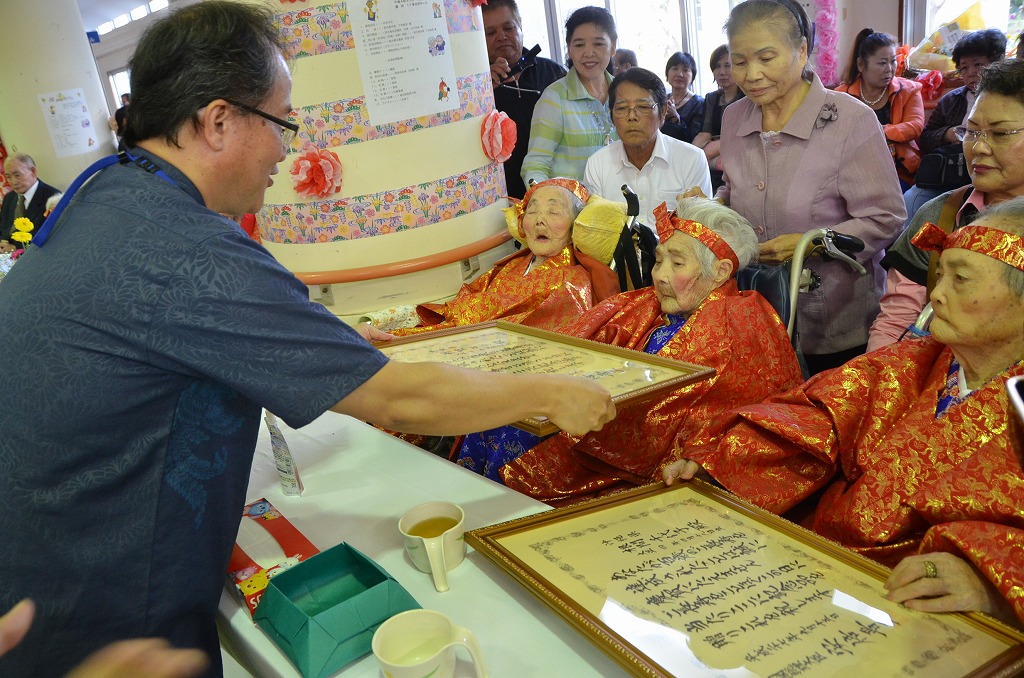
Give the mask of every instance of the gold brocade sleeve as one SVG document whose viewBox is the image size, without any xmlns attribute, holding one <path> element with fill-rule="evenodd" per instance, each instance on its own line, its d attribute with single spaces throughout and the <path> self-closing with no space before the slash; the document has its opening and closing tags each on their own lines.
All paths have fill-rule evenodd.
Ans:
<svg viewBox="0 0 1024 678">
<path fill-rule="evenodd" d="M 500 470 L 504 483 L 517 490 L 548 501 L 588 495 L 617 485 L 646 483 L 660 478 L 660 469 L 679 455 L 684 446 L 705 440 L 712 415 L 736 405 L 760 400 L 798 384 L 802 377 L 787 335 L 772 308 L 757 294 L 738 291 L 731 282 L 712 293 L 658 355 L 715 368 L 713 378 L 682 387 L 655 399 L 625 406 L 607 427 L 577 440 L 561 435 L 547 439 Z M 578 335 L 630 348 L 642 348 L 651 331 L 663 323 L 660 305 L 652 288 L 619 295 L 584 315 L 576 329 Z"/>
<path fill-rule="evenodd" d="M 403 336 L 498 319 L 555 331 L 574 321 L 594 304 L 594 285 L 591 271 L 577 262 L 571 248 L 567 247 L 558 255 L 530 268 L 532 255 L 529 250 L 524 249 L 498 262 L 491 270 L 463 286 L 455 298 L 444 304 L 421 304 L 416 308 L 422 322 L 419 327 L 394 331 L 396 335 Z"/>
</svg>

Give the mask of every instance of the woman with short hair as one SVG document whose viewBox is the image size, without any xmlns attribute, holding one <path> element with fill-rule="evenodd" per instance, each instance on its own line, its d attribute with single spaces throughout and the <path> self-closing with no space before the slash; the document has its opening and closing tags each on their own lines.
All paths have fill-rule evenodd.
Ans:
<svg viewBox="0 0 1024 678">
<path fill-rule="evenodd" d="M 722 118 L 725 108 L 735 101 L 745 96 L 732 78 L 731 67 L 728 45 L 722 44 L 713 51 L 710 60 L 710 67 L 719 89 L 705 96 L 705 113 L 701 131 L 694 139 L 692 144 L 703 150 L 711 171 L 712 190 L 716 191 L 723 185 L 723 176 L 720 155 L 720 141 Z"/>
<path fill-rule="evenodd" d="M 726 182 L 717 195 L 751 222 L 759 238 L 761 262 L 775 264 L 790 259 L 801 236 L 808 230 L 826 227 L 861 238 L 866 248 L 856 257 L 869 271 L 862 276 L 842 262 L 811 260 L 805 264 L 820 275 L 821 287 L 802 295 L 797 311 L 801 346 L 811 373 L 839 365 L 865 351 L 869 324 L 877 312 L 884 278 L 878 264 L 882 250 L 898 233 L 906 215 L 895 169 L 885 139 L 873 112 L 846 94 L 829 91 L 808 67 L 810 24 L 800 4 L 792 0 L 747 0 L 732 9 L 727 26 L 733 77 L 747 96 L 724 110 L 721 146 Z"/>
<path fill-rule="evenodd" d="M 686 52 L 676 52 L 668 58 L 665 69 L 665 76 L 669 86 L 669 102 L 667 120 L 661 131 L 669 136 L 691 144 L 700 131 L 703 122 L 705 101 L 703 97 L 691 91 L 696 71 L 696 63 L 692 55 Z"/>
<path fill-rule="evenodd" d="M 871 327 L 868 348 L 873 350 L 898 340 L 916 320 L 926 304 L 930 270 L 929 254 L 912 245 L 912 238 L 926 222 L 934 222 L 949 230 L 969 224 L 981 209 L 1024 194 L 1024 61 L 1016 59 L 996 62 L 984 70 L 978 89 L 977 98 L 965 125 L 957 128 L 963 136 L 963 151 L 972 182 L 967 186 L 944 193 L 921 206 L 899 238 L 888 249 L 881 263 L 887 270 L 886 291 L 881 301 L 880 310 Z"/>
</svg>

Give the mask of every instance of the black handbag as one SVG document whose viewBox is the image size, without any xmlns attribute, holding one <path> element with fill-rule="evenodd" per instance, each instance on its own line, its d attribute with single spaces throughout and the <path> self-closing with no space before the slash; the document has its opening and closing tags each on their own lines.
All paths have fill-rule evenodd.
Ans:
<svg viewBox="0 0 1024 678">
<path fill-rule="evenodd" d="M 922 156 L 920 165 L 916 174 L 915 181 L 916 185 L 923 189 L 939 190 L 944 192 L 964 186 L 970 183 L 971 179 L 961 144 L 949 144 L 939 147 L 933 151 Z"/>
</svg>

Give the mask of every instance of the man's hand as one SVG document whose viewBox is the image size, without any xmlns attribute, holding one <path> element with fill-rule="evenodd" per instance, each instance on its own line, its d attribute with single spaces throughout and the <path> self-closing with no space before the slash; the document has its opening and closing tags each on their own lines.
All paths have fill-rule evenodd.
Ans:
<svg viewBox="0 0 1024 678">
<path fill-rule="evenodd" d="M 599 430 L 616 416 L 615 406 L 608 391 L 596 382 L 582 377 L 559 377 L 565 386 L 556 386 L 551 393 L 560 399 L 555 402 L 550 419 L 554 424 L 571 436 L 581 436 L 591 431 Z"/>
<path fill-rule="evenodd" d="M 28 631 L 33 621 L 35 608 L 33 602 L 28 599 L 24 599 L 8 612 L 0 617 L 0 657 L 19 644 Z"/>
<path fill-rule="evenodd" d="M 389 341 L 395 339 L 395 335 L 383 331 L 368 323 L 359 323 L 353 327 L 362 337 L 368 341 Z"/>
<path fill-rule="evenodd" d="M 163 639 L 138 639 L 112 643 L 92 654 L 68 674 L 66 678 L 189 678 L 200 675 L 205 671 L 209 663 L 204 653 L 194 649 L 176 649 Z M 35 605 L 30 599 L 24 599 L 0 618 L 0 656 L 19 644 L 29 629 L 34 619 Z"/>
<path fill-rule="evenodd" d="M 204 653 L 198 650 L 173 648 L 166 640 L 151 638 L 122 641 L 113 643 L 95 652 L 68 674 L 66 678 L 188 678 L 201 675 L 207 667 L 208 661 Z"/>
<path fill-rule="evenodd" d="M 491 66 L 492 85 L 496 87 L 505 81 L 508 77 L 511 67 L 505 58 L 499 56 Z"/>
</svg>

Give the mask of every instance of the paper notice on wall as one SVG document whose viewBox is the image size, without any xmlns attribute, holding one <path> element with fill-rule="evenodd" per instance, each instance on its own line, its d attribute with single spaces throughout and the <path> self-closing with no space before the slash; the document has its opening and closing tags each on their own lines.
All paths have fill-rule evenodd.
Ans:
<svg viewBox="0 0 1024 678">
<path fill-rule="evenodd" d="M 79 88 L 38 95 L 42 111 L 57 157 L 66 157 L 86 153 L 92 150 L 98 144 L 98 137 L 87 106 L 83 90 Z"/>
<path fill-rule="evenodd" d="M 456 76 L 443 0 L 359 0 L 349 5 L 360 72 L 371 125 L 380 125 L 455 109 L 459 107 L 459 96 L 456 86 Z"/>
</svg>

